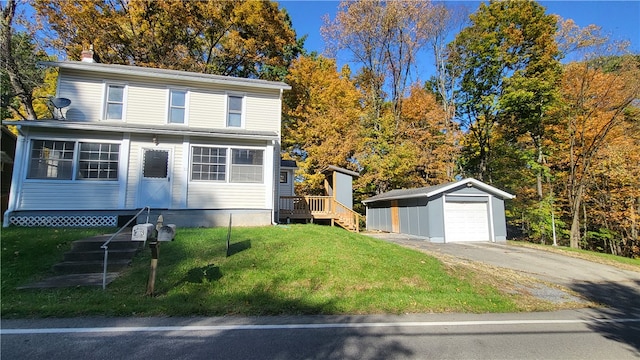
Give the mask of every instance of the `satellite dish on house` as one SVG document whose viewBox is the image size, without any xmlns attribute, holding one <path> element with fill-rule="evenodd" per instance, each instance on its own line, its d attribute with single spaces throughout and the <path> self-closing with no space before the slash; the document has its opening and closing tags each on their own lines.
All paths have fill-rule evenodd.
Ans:
<svg viewBox="0 0 640 360">
<path fill-rule="evenodd" d="M 52 112 L 55 119 L 65 119 L 65 118 L 62 112 L 62 109 L 69 106 L 71 104 L 71 100 L 67 98 L 59 98 L 55 97 L 57 98 L 51 98 L 50 101 L 51 105 L 55 108 Z M 56 111 L 57 109 L 57 115 L 56 113 L 55 109 Z"/>
</svg>

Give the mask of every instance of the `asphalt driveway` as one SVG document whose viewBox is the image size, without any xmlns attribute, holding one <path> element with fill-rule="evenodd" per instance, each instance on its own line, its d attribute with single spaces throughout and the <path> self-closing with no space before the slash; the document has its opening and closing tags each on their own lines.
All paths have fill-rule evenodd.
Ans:
<svg viewBox="0 0 640 360">
<path fill-rule="evenodd" d="M 380 233 L 367 233 L 367 235 L 434 254 L 443 254 L 466 260 L 481 262 L 494 266 L 511 269 L 543 281 L 563 286 L 572 290 L 590 300 L 607 305 L 611 310 L 627 313 L 635 313 L 640 314 L 640 272 L 624 270 L 611 266 L 546 251 L 504 244 L 482 242 L 438 244 L 428 242 L 422 238 L 402 234 Z"/>
</svg>

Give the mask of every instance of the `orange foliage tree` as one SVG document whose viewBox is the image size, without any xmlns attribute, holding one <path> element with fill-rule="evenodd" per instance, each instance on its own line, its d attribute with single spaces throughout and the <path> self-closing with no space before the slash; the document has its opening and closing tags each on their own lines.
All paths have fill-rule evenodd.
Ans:
<svg viewBox="0 0 640 360">
<path fill-rule="evenodd" d="M 619 59 L 614 68 L 606 71 L 601 61 L 588 61 L 568 64 L 565 68 L 562 84 L 563 105 L 556 115 L 561 117 L 564 126 L 562 146 L 557 154 L 564 177 L 564 192 L 568 204 L 571 227 L 570 240 L 571 247 L 579 248 L 582 240 L 580 225 L 581 215 L 587 213 L 584 202 L 589 190 L 595 187 L 594 179 L 596 170 L 603 165 L 598 162 L 603 159 L 603 152 L 612 150 L 619 136 L 615 136 L 624 124 L 629 106 L 640 96 L 640 64 L 637 58 L 632 56 L 626 56 Z"/>
<path fill-rule="evenodd" d="M 296 36 L 287 13 L 278 7 L 277 3 L 268 1 L 214 1 L 142 0 L 120 1 L 90 0 L 37 0 L 33 4 L 42 28 L 53 30 L 49 40 L 54 48 L 64 52 L 69 58 L 78 59 L 81 52 L 92 44 L 102 62 L 177 69 L 234 76 L 271 79 L 282 79 L 290 62 L 296 57 L 301 46 L 296 40 Z"/>
</svg>

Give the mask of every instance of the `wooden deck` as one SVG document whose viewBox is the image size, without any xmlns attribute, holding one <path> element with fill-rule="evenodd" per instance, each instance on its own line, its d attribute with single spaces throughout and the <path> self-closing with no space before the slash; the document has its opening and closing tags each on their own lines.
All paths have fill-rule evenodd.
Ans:
<svg viewBox="0 0 640 360">
<path fill-rule="evenodd" d="M 336 224 L 352 232 L 359 232 L 359 219 L 360 215 L 329 196 L 282 196 L 279 202 L 279 216 L 281 221 L 288 219 L 299 220 L 327 219 L 331 221 L 332 226 Z"/>
</svg>

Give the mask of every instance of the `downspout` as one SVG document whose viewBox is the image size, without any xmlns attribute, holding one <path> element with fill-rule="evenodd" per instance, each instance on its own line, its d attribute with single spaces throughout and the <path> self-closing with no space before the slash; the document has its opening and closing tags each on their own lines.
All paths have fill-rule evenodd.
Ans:
<svg viewBox="0 0 640 360">
<path fill-rule="evenodd" d="M 7 209 L 3 216 L 3 227 L 9 227 L 10 223 L 9 222 L 10 214 L 14 212 L 17 207 L 17 203 L 18 195 L 21 191 L 21 186 L 22 182 L 18 181 L 24 177 L 22 175 L 24 167 L 24 153 L 26 138 L 24 134 L 21 130 L 21 125 L 16 126 L 18 133 L 18 137 L 16 143 L 16 149 L 13 164 L 13 170 Z"/>
<path fill-rule="evenodd" d="M 271 225 L 278 225 L 278 220 L 276 217 L 276 213 L 279 213 L 279 183 L 280 161 L 280 148 L 278 143 L 277 145 L 275 140 L 272 140 L 273 146 L 273 154 L 274 152 L 273 161 L 273 166 L 274 170 L 272 173 L 272 202 L 273 206 L 272 213 Z"/>
<path fill-rule="evenodd" d="M 274 170 L 272 173 L 273 178 L 272 181 L 272 202 L 273 206 L 271 224 L 275 226 L 278 225 L 278 220 L 276 217 L 276 213 L 280 214 L 279 213 L 279 190 L 280 184 L 279 180 L 280 168 L 280 148 L 282 121 L 282 108 L 283 94 L 284 90 L 280 88 L 280 94 L 279 98 L 280 102 L 280 117 L 279 121 L 280 125 L 280 128 L 278 132 L 278 141 L 272 140 L 274 150 L 273 151 L 274 155 L 273 158 Z"/>
</svg>

